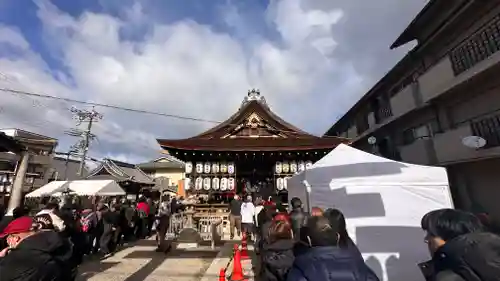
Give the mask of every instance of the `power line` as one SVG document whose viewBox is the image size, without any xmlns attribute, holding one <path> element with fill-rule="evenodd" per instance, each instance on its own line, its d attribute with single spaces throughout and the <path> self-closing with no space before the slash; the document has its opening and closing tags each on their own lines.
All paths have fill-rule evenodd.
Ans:
<svg viewBox="0 0 500 281">
<path fill-rule="evenodd" d="M 2 91 L 17 95 L 48 99 L 56 100 L 87 105 L 107 108 L 131 112 L 138 113 L 153 115 L 184 120 L 203 122 L 207 123 L 220 124 L 225 123 L 222 121 L 216 121 L 207 119 L 190 117 L 183 116 L 174 114 L 170 114 L 139 109 L 130 108 L 102 103 L 84 101 L 68 98 L 54 96 L 52 95 L 36 93 L 6 88 L 0 88 L 0 91 Z M 277 132 L 295 134 L 302 134 L 299 132 L 290 130 L 272 129 Z M 241 124 L 229 123 L 227 125 L 237 126 Z M 324 138 L 340 138 L 333 136 L 324 136 Z M 37 106 L 34 102 L 32 106 Z"/>
<path fill-rule="evenodd" d="M 83 101 L 79 100 L 43 94 L 41 94 L 24 91 L 6 88 L 0 88 L 0 91 L 9 92 L 15 94 L 24 95 L 28 96 L 41 98 L 58 100 L 75 103 L 101 107 L 114 109 L 132 112 L 145 114 L 154 115 L 185 120 L 196 121 L 201 122 L 216 123 L 218 124 L 223 122 L 218 121 L 210 120 L 199 118 L 188 117 L 177 115 L 150 111 L 138 109 L 128 108 L 119 106 L 100 103 Z"/>
<path fill-rule="evenodd" d="M 16 121 L 28 126 L 34 127 L 41 130 L 45 130 L 49 127 L 57 128 L 61 127 L 61 124 L 56 122 L 44 119 L 32 120 L 25 119 L 21 118 L 16 118 Z M 160 147 L 157 148 L 153 146 L 146 145 L 140 142 L 125 142 L 127 143 L 134 144 L 134 146 L 138 146 L 147 150 L 159 152 L 161 151 Z M 120 134 L 101 126 L 101 127 L 98 129 L 104 133 L 112 135 L 116 138 L 123 140 L 123 136 Z M 61 128 L 56 131 L 62 134 L 67 134 L 69 131 Z M 41 104 L 38 105 L 43 107 L 50 108 L 48 106 Z M 74 145 L 75 149 L 81 144 L 79 143 Z M 96 136 L 95 140 L 98 141 L 98 139 Z M 0 115 L 4 113 L 0 111 Z M 99 141 L 95 144 L 99 145 Z"/>
</svg>

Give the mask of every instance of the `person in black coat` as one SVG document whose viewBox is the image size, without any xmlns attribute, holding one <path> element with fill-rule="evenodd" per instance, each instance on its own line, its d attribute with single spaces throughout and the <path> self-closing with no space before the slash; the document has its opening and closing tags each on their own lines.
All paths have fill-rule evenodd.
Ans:
<svg viewBox="0 0 500 281">
<path fill-rule="evenodd" d="M 29 281 L 70 281 L 75 279 L 77 265 L 73 262 L 72 255 L 71 244 L 68 239 L 64 239 L 60 234 L 50 230 L 39 230 L 35 221 L 29 217 L 21 217 L 11 222 L 0 235 L 2 237 L 7 237 L 9 247 L 4 249 L 0 252 L 0 280 L 5 281 L 12 281 L 16 280 Z"/>
<path fill-rule="evenodd" d="M 291 223 L 287 220 L 273 220 L 268 230 L 268 237 L 263 245 L 261 252 L 261 268 L 258 281 L 285 281 L 288 273 L 293 263 L 294 259 L 293 249 L 295 241 L 294 242 Z"/>
<path fill-rule="evenodd" d="M 100 252 L 106 256 L 110 256 L 115 249 L 115 242 L 114 235 L 118 225 L 119 225 L 119 213 L 114 209 L 109 209 L 106 205 L 100 210 L 102 213 L 102 222 L 103 230 L 99 245 L 100 245 Z"/>
<path fill-rule="evenodd" d="M 347 249 L 353 252 L 353 254 L 357 255 L 361 257 L 361 253 L 358 248 L 352 240 L 348 234 L 346 224 L 345 217 L 341 211 L 337 209 L 331 208 L 325 211 L 324 216 L 328 218 L 328 219 L 332 225 L 338 225 L 339 229 L 339 247 Z"/>
<path fill-rule="evenodd" d="M 500 237 L 495 234 L 484 231 L 484 228 L 480 221 L 474 214 L 458 210 L 450 209 L 441 209 L 430 212 L 423 217 L 421 223 L 422 229 L 426 231 L 426 235 L 425 240 L 432 256 L 431 260 L 419 265 L 426 279 L 430 281 L 474 281 L 499 280 L 500 276 Z"/>
<path fill-rule="evenodd" d="M 340 229 L 338 225 L 332 224 L 329 219 L 323 216 L 319 216 L 309 218 L 306 226 L 303 230 L 310 247 L 306 252 L 299 256 L 296 256 L 294 263 L 287 276 L 287 281 L 352 281 L 356 280 L 371 281 L 378 281 L 379 279 L 365 263 L 362 257 L 350 250 L 339 246 Z"/>
<path fill-rule="evenodd" d="M 292 225 L 292 228 L 294 236 L 297 240 L 301 237 L 300 233 L 301 227 L 302 229 L 305 225 L 307 220 L 308 214 L 304 212 L 300 198 L 296 197 L 295 197 L 291 199 L 291 205 L 292 209 L 290 213 L 290 217 Z"/>
</svg>

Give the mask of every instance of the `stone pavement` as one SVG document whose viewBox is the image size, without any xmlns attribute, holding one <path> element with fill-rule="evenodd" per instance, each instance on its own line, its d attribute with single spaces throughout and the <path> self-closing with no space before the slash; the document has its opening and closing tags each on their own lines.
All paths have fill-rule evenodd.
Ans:
<svg viewBox="0 0 500 281">
<path fill-rule="evenodd" d="M 229 242 L 224 246 L 212 249 L 208 246 L 201 246 L 189 249 L 184 249 L 176 248 L 167 254 L 154 252 L 156 244 L 154 240 L 143 240 L 137 242 L 132 246 L 124 249 L 118 252 L 113 256 L 104 260 L 92 259 L 85 262 L 79 269 L 79 275 L 76 281 L 82 281 L 86 280 L 93 281 L 160 281 L 199 281 L 203 276 L 204 280 L 218 280 L 218 270 L 209 272 L 207 270 L 213 262 L 217 261 L 223 263 L 229 261 L 228 253 L 220 250 L 228 247 Z M 219 259 L 213 260 L 219 254 Z M 216 268 L 218 265 L 212 267 Z"/>
</svg>

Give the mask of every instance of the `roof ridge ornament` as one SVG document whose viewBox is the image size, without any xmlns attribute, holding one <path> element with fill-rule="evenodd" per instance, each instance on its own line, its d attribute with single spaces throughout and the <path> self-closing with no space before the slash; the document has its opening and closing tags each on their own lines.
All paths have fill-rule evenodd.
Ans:
<svg viewBox="0 0 500 281">
<path fill-rule="evenodd" d="M 244 107 L 247 104 L 252 101 L 256 101 L 263 105 L 267 107 L 267 103 L 263 95 L 261 95 L 261 93 L 259 89 L 253 88 L 249 90 L 248 89 L 247 95 L 244 99 L 240 108 L 240 109 Z"/>
</svg>

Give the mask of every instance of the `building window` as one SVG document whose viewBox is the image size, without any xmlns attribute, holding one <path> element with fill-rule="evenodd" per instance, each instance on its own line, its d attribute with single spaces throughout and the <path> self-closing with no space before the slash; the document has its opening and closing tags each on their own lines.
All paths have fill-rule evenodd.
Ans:
<svg viewBox="0 0 500 281">
<path fill-rule="evenodd" d="M 379 97 L 372 101 L 372 110 L 374 113 L 375 120 L 377 124 L 381 123 L 386 119 L 392 116 L 392 112 L 389 100 L 387 98 L 383 97 Z"/>
<path fill-rule="evenodd" d="M 403 145 L 408 145 L 419 139 L 432 138 L 436 133 L 440 132 L 439 125 L 436 119 L 434 119 L 422 125 L 410 128 L 402 132 L 402 139 Z"/>
<path fill-rule="evenodd" d="M 484 60 L 493 54 L 500 50 L 500 16 L 496 16 L 490 23 L 485 26 L 472 36 L 460 46 L 451 51 L 450 57 L 455 75 L 457 75 L 471 68 L 478 63 Z"/>
<path fill-rule="evenodd" d="M 471 130 L 473 135 L 481 137 L 486 140 L 486 144 L 485 148 L 489 148 L 493 147 L 500 146 L 500 114 L 495 116 L 488 117 L 480 120 L 471 122 Z"/>
</svg>

